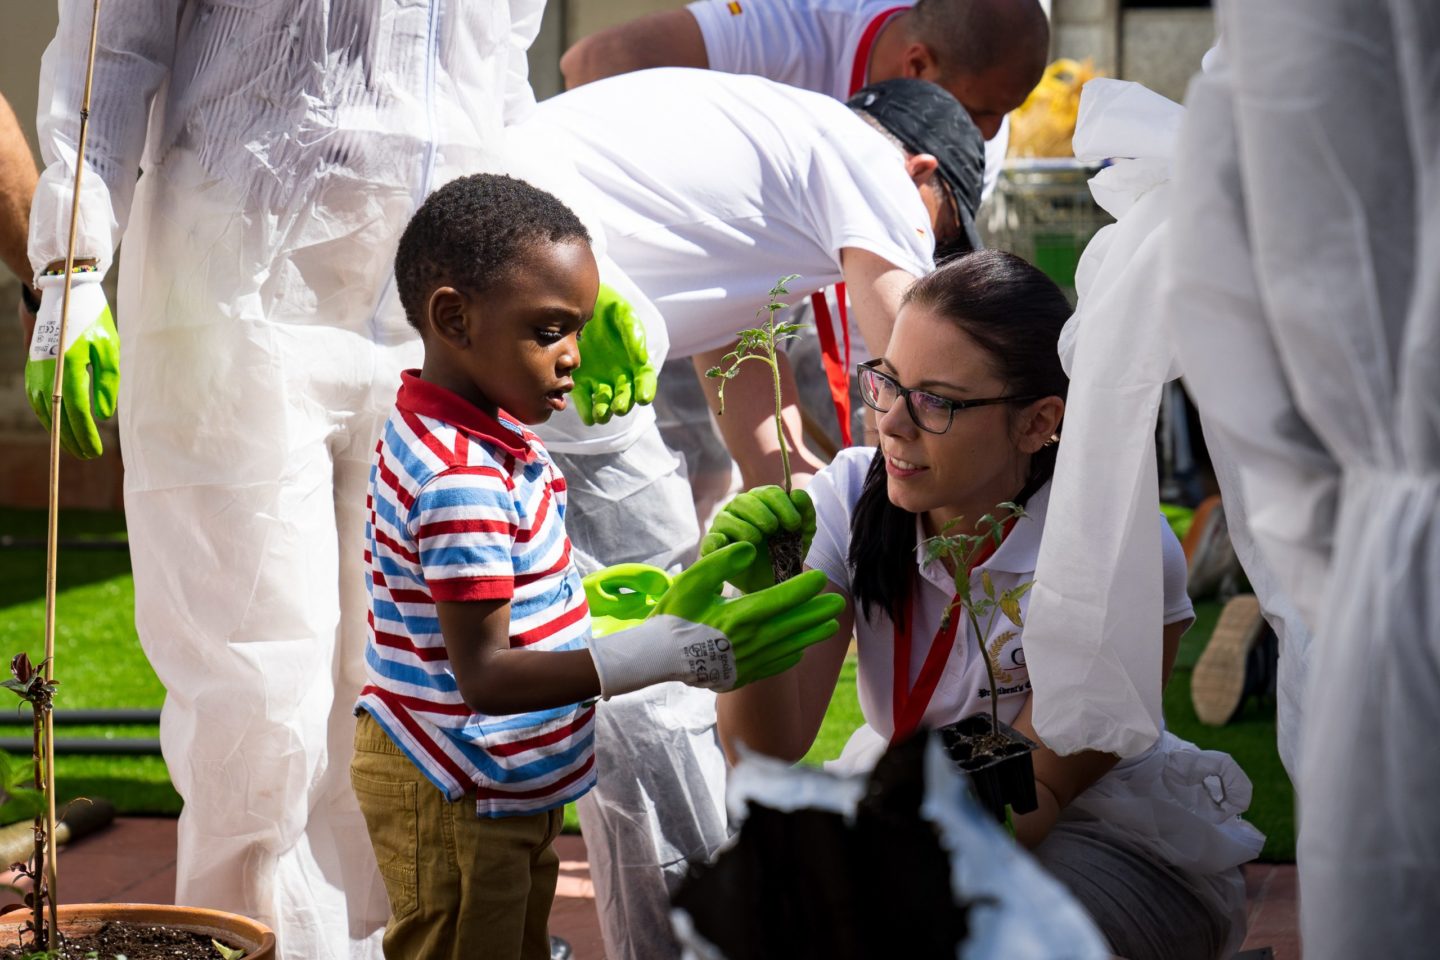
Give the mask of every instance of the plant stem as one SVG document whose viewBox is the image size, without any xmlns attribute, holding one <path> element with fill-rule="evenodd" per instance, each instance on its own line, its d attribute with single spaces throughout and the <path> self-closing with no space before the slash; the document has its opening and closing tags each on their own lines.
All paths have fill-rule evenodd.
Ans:
<svg viewBox="0 0 1440 960">
<path fill-rule="evenodd" d="M 45 818 L 43 812 L 35 817 L 33 827 L 35 840 L 32 883 L 33 924 L 37 947 L 49 947 L 44 911 L 45 899 L 42 895 L 44 884 L 43 866 L 46 862 L 46 847 Z M 32 752 L 34 785 L 44 796 L 44 767 L 42 761 L 42 741 L 43 725 L 38 706 L 32 712 L 33 747 Z"/>
<path fill-rule="evenodd" d="M 775 413 L 774 417 L 782 460 L 784 487 L 787 496 L 791 491 L 791 469 L 786 439 L 783 427 L 781 386 L 773 336 L 773 314 L 770 322 L 772 336 L 770 344 L 770 364 L 772 371 L 773 388 L 775 403 Z"/>
<path fill-rule="evenodd" d="M 966 610 L 968 619 L 975 634 L 981 658 L 985 665 L 990 692 L 992 728 L 992 733 L 998 735 L 998 695 L 993 666 L 986 647 L 985 636 L 981 633 L 977 618 L 967 605 Z"/>
</svg>

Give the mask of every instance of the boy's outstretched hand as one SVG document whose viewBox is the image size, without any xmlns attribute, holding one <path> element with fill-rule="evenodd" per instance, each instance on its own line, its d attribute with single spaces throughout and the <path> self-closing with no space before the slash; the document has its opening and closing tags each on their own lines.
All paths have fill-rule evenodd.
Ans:
<svg viewBox="0 0 1440 960">
<path fill-rule="evenodd" d="M 716 516 L 700 547 L 700 555 L 704 557 L 730 544 L 746 542 L 757 547 L 756 560 L 729 581 L 746 595 L 773 586 L 774 577 L 768 543 L 770 537 L 779 532 L 799 532 L 802 538 L 801 556 L 806 555 L 816 530 L 816 520 L 813 502 L 804 490 L 795 490 L 788 494 L 778 485 L 766 485 L 738 494 Z"/>
<path fill-rule="evenodd" d="M 650 404 L 654 399 L 657 383 L 657 373 L 649 358 L 644 327 L 627 300 L 611 287 L 601 283 L 592 320 L 585 326 L 580 346 L 581 363 L 573 375 L 575 386 L 573 392 L 577 413 L 586 425 L 607 423 L 613 416 L 625 416 L 637 404 Z"/>
<path fill-rule="evenodd" d="M 823 573 L 811 570 L 782 584 L 728 601 L 721 594 L 725 580 L 732 580 L 755 562 L 756 547 L 743 542 L 718 548 L 675 577 L 646 620 L 633 627 L 592 639 L 591 652 L 605 698 L 671 679 L 719 691 L 730 690 L 783 671 L 798 663 L 806 647 L 832 637 L 838 629 L 837 617 L 845 603 L 838 594 L 820 594 L 827 582 Z M 587 594 L 592 596 L 609 571 L 602 571 L 587 578 Z"/>
</svg>

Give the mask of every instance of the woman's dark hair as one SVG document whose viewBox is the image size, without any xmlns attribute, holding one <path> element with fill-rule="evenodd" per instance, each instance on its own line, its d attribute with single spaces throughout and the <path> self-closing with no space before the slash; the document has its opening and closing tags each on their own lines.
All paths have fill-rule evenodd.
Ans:
<svg viewBox="0 0 1440 960">
<path fill-rule="evenodd" d="M 917 282 L 906 292 L 901 305 L 922 306 L 951 321 L 983 350 L 1007 393 L 1017 395 L 1066 396 L 1068 381 L 1058 355 L 1058 335 L 1073 310 L 1062 292 L 1046 275 L 1018 256 L 987 249 L 953 259 Z M 900 604 L 906 602 L 915 567 L 915 515 L 893 504 L 888 497 L 884 456 L 877 448 L 852 517 L 849 553 L 854 598 L 867 618 L 875 606 L 894 619 Z M 1052 444 L 1032 455 L 1026 483 L 1015 499 L 1021 505 L 1053 476 L 1057 448 Z"/>
</svg>

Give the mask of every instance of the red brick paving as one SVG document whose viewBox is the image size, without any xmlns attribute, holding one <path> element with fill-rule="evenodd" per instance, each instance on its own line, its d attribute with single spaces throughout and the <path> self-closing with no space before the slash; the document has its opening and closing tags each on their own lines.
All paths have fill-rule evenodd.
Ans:
<svg viewBox="0 0 1440 960">
<path fill-rule="evenodd" d="M 1298 888 L 1296 868 L 1294 864 L 1255 863 L 1244 868 L 1249 906 L 1247 939 L 1243 947 L 1250 949 L 1269 946 L 1273 950 L 1276 960 L 1300 960 L 1301 952 L 1298 925 Z"/>
<path fill-rule="evenodd" d="M 61 851 L 60 891 L 64 901 L 173 903 L 175 872 L 175 820 L 166 818 L 120 818 L 109 829 L 71 844 Z M 1249 932 L 1244 948 L 1272 947 L 1276 960 L 1300 960 L 1296 874 L 1294 864 L 1252 864 L 1244 870 L 1250 899 Z M 566 835 L 557 840 L 561 874 L 551 918 L 551 932 L 571 942 L 576 960 L 603 960 L 604 950 L 600 936 L 584 843 L 580 837 Z"/>
</svg>

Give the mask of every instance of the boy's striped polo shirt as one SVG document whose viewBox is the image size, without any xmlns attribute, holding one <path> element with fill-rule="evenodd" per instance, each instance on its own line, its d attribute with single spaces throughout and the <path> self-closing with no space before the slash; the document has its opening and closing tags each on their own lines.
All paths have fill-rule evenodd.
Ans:
<svg viewBox="0 0 1440 960">
<path fill-rule="evenodd" d="M 573 800 L 594 786 L 593 706 L 576 705 L 510 716 L 474 714 L 460 696 L 438 622 L 436 602 L 509 600 L 511 647 L 566 651 L 586 646 L 589 636 L 588 608 L 564 528 L 565 482 L 537 437 L 504 414 L 494 418 L 448 390 L 422 380 L 413 372 L 405 372 L 397 401 L 378 444 L 370 475 L 366 567 L 371 606 L 366 657 L 368 680 L 356 707 L 370 712 L 399 747 L 453 801 L 474 790 L 480 816 L 536 813 Z"/>
</svg>

